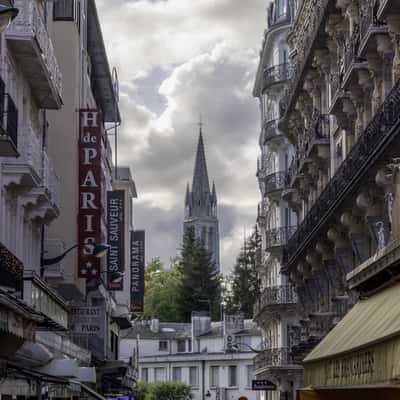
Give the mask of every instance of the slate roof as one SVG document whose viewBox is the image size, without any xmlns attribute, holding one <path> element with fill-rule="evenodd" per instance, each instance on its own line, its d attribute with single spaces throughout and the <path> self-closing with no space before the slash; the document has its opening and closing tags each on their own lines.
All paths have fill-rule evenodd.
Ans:
<svg viewBox="0 0 400 400">
<path fill-rule="evenodd" d="M 141 339 L 167 340 L 185 338 L 192 338 L 192 327 L 190 323 L 159 323 L 159 332 L 152 332 L 149 325 L 144 325 L 140 322 L 133 327 L 122 332 L 121 338 L 128 338 L 135 339 L 139 334 Z M 251 320 L 245 320 L 244 324 L 245 328 L 244 330 L 235 334 L 237 336 L 260 336 L 261 332 L 255 323 Z M 219 337 L 223 336 L 223 322 L 212 322 L 210 331 L 201 335 L 201 337 Z"/>
</svg>

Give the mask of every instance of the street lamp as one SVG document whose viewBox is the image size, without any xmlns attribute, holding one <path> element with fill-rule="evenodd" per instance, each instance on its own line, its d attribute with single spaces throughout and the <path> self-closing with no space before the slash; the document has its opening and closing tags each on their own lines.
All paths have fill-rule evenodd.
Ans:
<svg viewBox="0 0 400 400">
<path fill-rule="evenodd" d="M 261 353 L 262 351 L 263 350 L 259 350 L 255 349 L 249 345 L 245 343 L 236 343 L 232 345 L 232 349 L 233 349 L 237 351 L 241 350 L 238 348 L 241 346 L 246 346 L 252 352 L 257 353 Z"/>
<path fill-rule="evenodd" d="M 13 0 L 0 0 L 0 33 L 5 31 L 13 19 L 17 16 L 19 11 L 18 9 L 14 7 Z"/>
<path fill-rule="evenodd" d="M 79 244 L 75 244 L 58 256 L 48 259 L 44 259 L 42 253 L 40 264 L 42 268 L 46 266 L 54 265 L 54 264 L 58 263 L 71 251 L 76 248 L 83 245 Z M 102 258 L 108 251 L 110 247 L 108 244 L 96 244 L 95 242 L 92 255 L 98 258 Z"/>
</svg>

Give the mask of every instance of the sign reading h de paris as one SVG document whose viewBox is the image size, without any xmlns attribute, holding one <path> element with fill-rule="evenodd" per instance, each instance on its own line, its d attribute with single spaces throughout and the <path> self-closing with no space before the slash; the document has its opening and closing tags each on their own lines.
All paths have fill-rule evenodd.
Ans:
<svg viewBox="0 0 400 400">
<path fill-rule="evenodd" d="M 78 242 L 80 246 L 78 250 L 78 276 L 81 278 L 97 278 L 100 274 L 100 260 L 93 255 L 95 244 L 100 242 L 101 230 L 101 124 L 101 116 L 100 112 L 94 109 L 81 109 L 80 114 L 79 162 L 79 201 L 78 224 L 79 228 L 78 237 Z"/>
</svg>

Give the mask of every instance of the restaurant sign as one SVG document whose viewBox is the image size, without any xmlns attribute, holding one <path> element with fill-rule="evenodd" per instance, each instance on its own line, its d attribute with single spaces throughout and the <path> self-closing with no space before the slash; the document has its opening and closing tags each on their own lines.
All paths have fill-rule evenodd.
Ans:
<svg viewBox="0 0 400 400">
<path fill-rule="evenodd" d="M 100 112 L 94 109 L 80 109 L 80 116 L 79 159 L 79 183 L 78 238 L 79 247 L 78 250 L 78 277 L 90 279 L 100 277 L 100 259 L 95 257 L 93 254 L 96 243 L 100 243 L 101 231 L 101 215 L 102 211 L 101 196 L 101 131 L 101 116 Z"/>
<path fill-rule="evenodd" d="M 71 307 L 71 329 L 75 335 L 81 335 L 98 336 L 100 337 L 104 335 L 104 328 L 103 307 Z"/>
</svg>

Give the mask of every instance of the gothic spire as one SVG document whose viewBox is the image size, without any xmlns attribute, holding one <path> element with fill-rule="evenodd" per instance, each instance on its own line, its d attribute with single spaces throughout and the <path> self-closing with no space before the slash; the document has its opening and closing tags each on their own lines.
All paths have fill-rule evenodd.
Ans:
<svg viewBox="0 0 400 400">
<path fill-rule="evenodd" d="M 197 194 L 204 193 L 210 193 L 210 188 L 207 169 L 205 154 L 202 132 L 202 122 L 200 122 L 200 128 L 199 137 L 196 156 L 194 172 L 192 186 L 192 192 Z"/>
<path fill-rule="evenodd" d="M 189 183 L 187 183 L 186 192 L 185 201 L 185 205 L 188 206 L 190 202 L 190 192 Z"/>
</svg>

